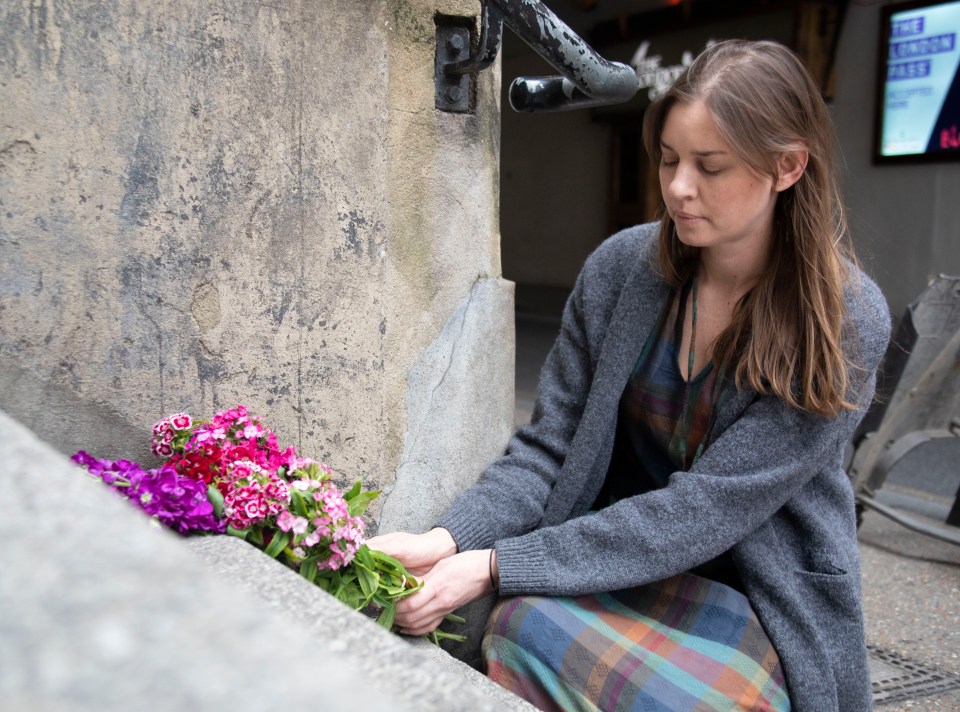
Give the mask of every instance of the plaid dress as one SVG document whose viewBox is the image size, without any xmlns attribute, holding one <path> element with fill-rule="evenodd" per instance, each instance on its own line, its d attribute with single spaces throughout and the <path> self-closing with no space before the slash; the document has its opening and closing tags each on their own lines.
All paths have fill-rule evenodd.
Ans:
<svg viewBox="0 0 960 712">
<path fill-rule="evenodd" d="M 638 588 L 573 597 L 517 596 L 501 600 L 490 617 L 482 648 L 488 677 L 543 710 L 627 711 L 790 710 L 790 703 L 779 658 L 741 587 L 730 556 L 724 555 L 690 572 Z M 716 407 L 728 393 L 723 370 L 710 363 L 698 374 L 682 375 L 677 363 L 682 321 L 690 284 L 669 300 L 641 353 L 622 398 L 613 458 L 597 507 L 665 485 L 670 473 L 687 470 L 711 441 L 710 432 Z"/>
</svg>

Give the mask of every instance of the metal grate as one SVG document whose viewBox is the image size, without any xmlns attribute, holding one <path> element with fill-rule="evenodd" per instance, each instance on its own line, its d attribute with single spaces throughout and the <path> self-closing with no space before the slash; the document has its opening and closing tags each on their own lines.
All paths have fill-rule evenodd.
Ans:
<svg viewBox="0 0 960 712">
<path fill-rule="evenodd" d="M 871 678 L 874 704 L 880 706 L 910 700 L 915 700 L 932 695 L 960 689 L 960 676 L 949 672 L 915 662 L 895 653 L 868 644 L 870 674 Z"/>
</svg>

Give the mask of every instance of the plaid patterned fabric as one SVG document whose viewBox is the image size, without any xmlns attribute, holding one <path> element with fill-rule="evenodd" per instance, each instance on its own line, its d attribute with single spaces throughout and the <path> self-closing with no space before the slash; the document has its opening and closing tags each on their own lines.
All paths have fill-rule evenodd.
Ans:
<svg viewBox="0 0 960 712">
<path fill-rule="evenodd" d="M 482 646 L 489 677 L 542 710 L 665 711 L 790 710 L 790 704 L 778 656 L 745 597 L 733 588 L 690 574 L 682 574 L 662 582 L 623 591 L 571 598 L 524 596 L 503 599 L 492 614 Z"/>
<path fill-rule="evenodd" d="M 692 285 L 688 284 L 667 302 L 636 363 L 620 402 L 620 416 L 636 452 L 646 470 L 659 486 L 666 485 L 669 475 L 678 470 L 688 471 L 709 444 L 714 416 L 725 396 L 729 395 L 730 385 L 725 377 L 725 369 L 709 361 L 698 374 L 685 374 L 678 363 L 685 308 Z"/>
</svg>

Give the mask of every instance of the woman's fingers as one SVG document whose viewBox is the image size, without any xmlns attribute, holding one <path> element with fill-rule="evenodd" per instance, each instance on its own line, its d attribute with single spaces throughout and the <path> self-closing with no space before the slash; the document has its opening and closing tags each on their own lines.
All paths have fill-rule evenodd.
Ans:
<svg viewBox="0 0 960 712">
<path fill-rule="evenodd" d="M 379 550 L 398 560 L 414 575 L 422 575 L 430 571 L 439 560 L 456 553 L 456 545 L 450 533 L 444 529 L 436 528 L 424 534 L 418 535 L 400 532 L 386 534 L 369 539 L 366 544 L 372 549 Z"/>
<path fill-rule="evenodd" d="M 425 624 L 414 628 L 402 628 L 401 631 L 404 635 L 415 636 L 421 636 L 432 632 L 438 628 L 443 623 L 444 617 L 440 617 L 435 619 L 432 619 Z"/>
<path fill-rule="evenodd" d="M 415 536 L 405 533 L 391 533 L 370 538 L 366 542 L 369 548 L 377 550 L 399 559 L 408 553 L 409 544 L 406 540 Z"/>
<path fill-rule="evenodd" d="M 403 633 L 418 635 L 432 631 L 441 624 L 445 616 L 464 605 L 491 592 L 491 587 L 488 570 L 489 550 L 464 552 L 441 560 L 424 577 L 422 590 L 398 602 L 395 622 Z"/>
</svg>

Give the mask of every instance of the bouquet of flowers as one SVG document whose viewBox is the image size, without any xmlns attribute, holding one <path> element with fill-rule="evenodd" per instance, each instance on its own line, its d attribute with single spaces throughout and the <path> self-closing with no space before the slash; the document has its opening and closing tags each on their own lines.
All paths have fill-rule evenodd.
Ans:
<svg viewBox="0 0 960 712">
<path fill-rule="evenodd" d="M 172 415 L 153 425 L 152 452 L 165 460 L 158 468 L 145 469 L 133 461 L 96 459 L 81 449 L 71 459 L 161 523 L 182 534 L 195 533 L 225 533 L 245 539 L 354 609 L 379 609 L 378 622 L 387 629 L 392 629 L 398 600 L 420 589 L 420 585 L 396 559 L 365 546 L 363 513 L 379 492 L 363 492 L 360 481 L 344 494 L 333 481 L 329 466 L 297 455 L 294 447 L 280 448 L 276 436 L 242 405 L 216 413 L 210 421 L 196 421 L 184 412 Z M 430 636 L 436 643 L 441 637 L 462 641 L 463 637 L 438 631 Z"/>
</svg>

